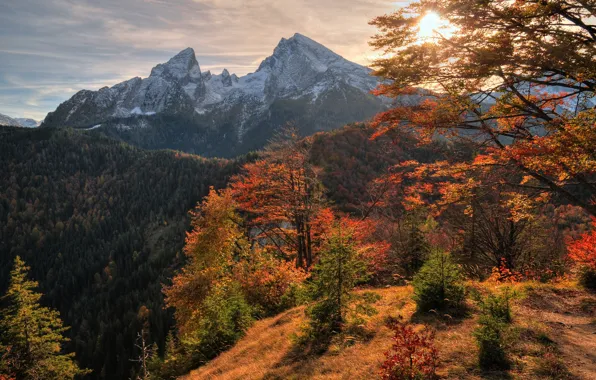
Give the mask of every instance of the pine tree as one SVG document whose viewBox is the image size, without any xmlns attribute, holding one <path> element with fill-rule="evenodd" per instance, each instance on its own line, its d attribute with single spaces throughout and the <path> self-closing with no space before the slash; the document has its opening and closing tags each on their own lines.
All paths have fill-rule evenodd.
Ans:
<svg viewBox="0 0 596 380">
<path fill-rule="evenodd" d="M 433 253 L 414 278 L 413 282 L 414 290 L 414 298 L 417 304 L 418 310 L 424 312 L 432 310 L 451 311 L 458 312 L 465 298 L 465 290 L 463 284 L 463 277 L 459 268 L 452 260 L 450 254 L 439 251 Z"/>
<path fill-rule="evenodd" d="M 311 327 L 314 337 L 340 331 L 350 305 L 355 296 L 352 292 L 357 283 L 367 277 L 367 266 L 360 253 L 354 238 L 354 231 L 341 221 L 335 226 L 329 239 L 321 253 L 320 261 L 315 270 L 314 291 L 319 300 L 309 311 L 311 319 Z"/>
<path fill-rule="evenodd" d="M 68 328 L 64 327 L 57 311 L 41 306 L 39 302 L 42 295 L 34 291 L 38 283 L 27 278 L 29 269 L 18 255 L 15 260 L 7 293 L 4 297 L 7 306 L 0 315 L 0 340 L 1 358 L 0 369 L 12 373 L 19 379 L 33 380 L 72 379 L 76 376 L 87 374 L 88 370 L 80 369 L 74 360 L 74 354 L 62 354 L 62 345 L 69 340 L 62 335 Z"/>
<path fill-rule="evenodd" d="M 416 217 L 410 217 L 407 222 L 409 231 L 408 232 L 406 251 L 404 261 L 405 259 L 404 265 L 407 275 L 412 276 L 421 268 L 430 252 L 430 248 L 421 228 L 421 224 Z"/>
<path fill-rule="evenodd" d="M 185 369 L 185 365 L 181 364 L 181 359 L 184 359 L 184 354 L 175 337 L 172 330 L 170 330 L 166 338 L 165 349 L 161 371 L 162 377 L 166 379 L 175 378 L 179 371 Z"/>
<path fill-rule="evenodd" d="M 159 349 L 157 343 L 153 343 L 149 349 L 150 355 L 147 361 L 147 368 L 151 379 L 160 379 L 164 378 L 161 375 L 163 365 L 163 361 L 162 357 L 160 357 L 159 353 Z"/>
</svg>

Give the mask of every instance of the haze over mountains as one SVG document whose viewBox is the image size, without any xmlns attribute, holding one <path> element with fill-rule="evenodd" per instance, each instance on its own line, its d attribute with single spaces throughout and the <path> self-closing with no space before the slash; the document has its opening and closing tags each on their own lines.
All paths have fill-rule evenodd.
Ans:
<svg viewBox="0 0 596 380">
<path fill-rule="evenodd" d="M 38 121 L 28 118 L 13 118 L 3 114 L 0 114 L 0 126 L 13 126 L 20 127 L 33 128 L 38 127 L 40 123 Z"/>
<path fill-rule="evenodd" d="M 263 147 L 278 128 L 293 122 L 304 135 L 337 128 L 351 122 L 366 120 L 385 108 L 387 100 L 372 96 L 369 92 L 377 86 L 378 80 L 370 75 L 370 69 L 346 60 L 320 44 L 299 33 L 288 39 L 282 39 L 271 56 L 265 59 L 254 73 L 239 77 L 225 70 L 221 73 L 202 72 L 193 48 L 187 48 L 168 61 L 153 68 L 149 77 L 144 79 L 137 77 L 111 87 L 105 87 L 97 91 L 82 90 L 47 115 L 42 127 L 70 127 L 86 129 L 99 129 L 106 134 L 144 148 L 154 149 L 169 148 L 209 156 L 230 157 Z"/>
</svg>

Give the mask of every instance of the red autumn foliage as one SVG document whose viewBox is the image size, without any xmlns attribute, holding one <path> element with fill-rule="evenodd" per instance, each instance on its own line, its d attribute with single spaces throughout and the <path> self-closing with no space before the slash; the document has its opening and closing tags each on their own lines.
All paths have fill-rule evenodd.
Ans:
<svg viewBox="0 0 596 380">
<path fill-rule="evenodd" d="M 349 231 L 356 244 L 358 250 L 361 256 L 367 264 L 368 270 L 372 273 L 377 273 L 383 270 L 387 261 L 388 252 L 390 248 L 390 244 L 377 238 L 375 234 L 378 228 L 378 222 L 372 219 L 358 220 L 345 216 L 340 219 L 342 230 Z"/>
<path fill-rule="evenodd" d="M 492 267 L 492 272 L 489 278 L 490 281 L 494 281 L 498 283 L 516 283 L 524 281 L 554 281 L 561 278 L 562 274 L 551 268 L 542 268 L 538 269 L 530 267 L 526 265 L 518 269 L 511 269 L 505 258 L 502 258 L 499 267 Z"/>
<path fill-rule="evenodd" d="M 499 266 L 492 269 L 492 273 L 489 279 L 496 282 L 501 283 L 516 283 L 521 281 L 525 278 L 521 272 L 509 268 L 505 258 L 502 258 Z"/>
<path fill-rule="evenodd" d="M 558 195 L 596 217 L 596 204 L 590 200 L 596 195 L 593 179 L 596 174 L 596 162 L 594 154 L 596 111 L 584 93 L 594 91 L 594 58 L 596 35 L 582 20 L 593 14 L 593 9 L 583 1 L 564 2 L 569 6 L 557 6 L 560 2 L 511 1 L 489 0 L 482 2 L 483 6 L 471 6 L 468 0 L 445 0 L 441 1 L 417 1 L 394 13 L 378 17 L 370 23 L 379 29 L 370 44 L 383 54 L 373 64 L 374 74 L 386 80 L 373 94 L 395 98 L 395 107 L 378 115 L 372 122 L 376 137 L 395 131 L 414 132 L 426 143 L 444 137 L 475 146 L 475 157 L 462 157 L 458 170 L 449 170 L 461 179 L 469 179 L 472 187 L 481 181 L 490 180 L 486 185 L 497 185 L 513 192 L 524 192 L 523 196 L 512 196 L 510 201 L 526 204 L 531 201 L 542 201 L 546 195 Z M 437 13 L 456 33 L 438 29 L 428 43 L 420 43 L 419 22 L 430 11 Z M 481 173 L 494 170 L 499 173 L 498 183 Z M 456 188 L 465 192 L 467 181 L 461 181 Z M 411 195 L 407 200 L 415 204 L 420 199 Z"/>
<path fill-rule="evenodd" d="M 389 380 L 437 379 L 436 370 L 439 362 L 438 352 L 434 344 L 434 333 L 428 330 L 416 331 L 413 326 L 403 323 L 395 323 L 392 327 L 395 332 L 391 349 L 385 353 L 386 359 L 381 367 L 380 374 L 382 379 Z"/>
<path fill-rule="evenodd" d="M 568 244 L 569 257 L 575 262 L 581 265 L 588 267 L 593 270 L 596 270 L 596 218 L 593 218 L 593 224 L 594 228 L 591 232 L 582 234 L 579 239 L 572 241 Z"/>
<path fill-rule="evenodd" d="M 317 177 L 317 170 L 310 164 L 307 143 L 299 140 L 297 134 L 289 130 L 285 139 L 275 143 L 274 148 L 264 152 L 264 159 L 244 165 L 244 173 L 232 179 L 231 188 L 241 210 L 249 215 L 248 221 L 257 231 L 257 238 L 267 242 L 270 247 L 278 250 L 288 259 L 295 259 L 297 267 L 307 268 L 311 266 L 320 246 L 320 237 L 327 227 L 328 211 L 324 205 L 322 187 Z"/>
<path fill-rule="evenodd" d="M 302 283 L 306 278 L 307 274 L 302 268 L 297 268 L 290 262 L 278 259 L 265 250 L 259 249 L 255 249 L 246 259 L 236 264 L 233 270 L 234 279 L 238 281 L 243 289 L 247 299 L 252 305 L 257 305 L 261 307 L 265 313 L 276 312 L 283 307 L 283 298 L 288 292 L 291 286 Z"/>
</svg>

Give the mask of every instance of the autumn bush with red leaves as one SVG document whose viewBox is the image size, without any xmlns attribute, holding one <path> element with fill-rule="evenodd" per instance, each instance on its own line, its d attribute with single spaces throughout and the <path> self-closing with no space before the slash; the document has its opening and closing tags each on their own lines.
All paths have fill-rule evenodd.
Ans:
<svg viewBox="0 0 596 380">
<path fill-rule="evenodd" d="M 572 241 L 568 244 L 569 257 L 576 263 L 589 268 L 594 271 L 596 271 L 596 218 L 593 218 L 593 225 L 594 229 L 591 232 L 582 234 L 579 239 Z"/>
<path fill-rule="evenodd" d="M 382 379 L 391 380 L 437 379 L 436 370 L 439 363 L 438 352 L 434 344 L 434 332 L 427 329 L 417 332 L 413 326 L 405 323 L 397 322 L 390 326 L 394 331 L 393 344 L 390 350 L 385 353 L 386 359 L 381 367 L 380 374 Z"/>
<path fill-rule="evenodd" d="M 290 294 L 293 288 L 300 285 L 307 278 L 307 272 L 300 268 L 296 268 L 292 262 L 287 261 L 276 258 L 269 252 L 262 249 L 256 249 L 250 256 L 236 265 L 233 271 L 234 277 L 240 284 L 246 296 L 247 300 L 253 305 L 259 308 L 259 312 L 265 315 L 270 315 L 280 311 L 288 307 L 295 306 Z"/>
<path fill-rule="evenodd" d="M 596 289 L 596 218 L 593 218 L 593 222 L 594 229 L 590 232 L 582 234 L 577 240 L 570 241 L 568 244 L 569 257 L 579 266 L 579 282 L 585 287 L 591 289 Z"/>
</svg>

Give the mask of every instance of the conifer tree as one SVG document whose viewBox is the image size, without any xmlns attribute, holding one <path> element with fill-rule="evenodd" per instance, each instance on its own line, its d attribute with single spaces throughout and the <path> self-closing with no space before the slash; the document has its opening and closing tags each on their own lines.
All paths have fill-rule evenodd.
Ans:
<svg viewBox="0 0 596 380">
<path fill-rule="evenodd" d="M 64 327 L 57 311 L 40 305 L 39 301 L 42 295 L 34 290 L 39 284 L 27 278 L 29 269 L 21 258 L 16 256 L 11 274 L 10 284 L 7 293 L 4 297 L 7 307 L 1 312 L 0 319 L 0 371 L 15 375 L 16 379 L 35 380 L 53 380 L 72 379 L 76 376 L 87 374 L 88 370 L 79 368 L 75 361 L 73 353 L 68 354 L 62 353 L 62 345 L 69 340 L 62 334 L 69 328 Z"/>
<path fill-rule="evenodd" d="M 335 332 L 339 332 L 346 320 L 346 316 L 350 308 L 350 304 L 355 301 L 356 295 L 352 292 L 358 282 L 364 280 L 368 275 L 367 266 L 358 243 L 355 238 L 355 232 L 348 220 L 341 220 L 336 223 L 326 244 L 321 253 L 320 261 L 315 268 L 314 292 L 319 301 L 309 309 L 311 320 L 311 328 L 313 335 L 319 337 Z"/>
<path fill-rule="evenodd" d="M 465 297 L 465 290 L 463 284 L 463 277 L 459 267 L 454 263 L 449 254 L 441 251 L 435 251 L 429 258 L 414 278 L 413 282 L 414 290 L 414 298 L 417 304 L 418 310 L 424 312 L 432 310 L 439 310 L 444 311 L 451 310 L 457 312 L 464 301 Z"/>
<path fill-rule="evenodd" d="M 184 359 L 184 354 L 181 349 L 176 338 L 170 329 L 166 338 L 165 349 L 161 371 L 163 378 L 175 378 L 175 376 L 180 369 L 181 368 L 185 368 L 183 364 L 181 364 L 181 359 Z"/>
<path fill-rule="evenodd" d="M 407 250 L 405 253 L 405 258 L 404 266 L 407 274 L 411 276 L 415 274 L 423 265 L 430 252 L 430 248 L 421 228 L 421 223 L 414 217 L 410 217 L 407 221 L 408 234 L 407 239 Z"/>
</svg>

